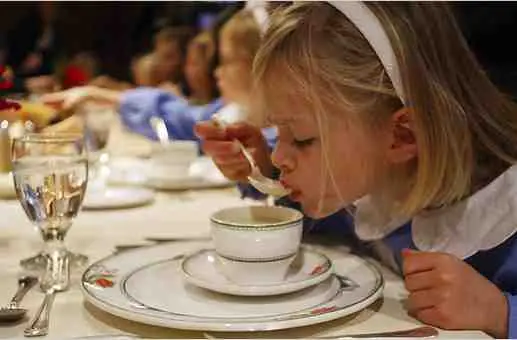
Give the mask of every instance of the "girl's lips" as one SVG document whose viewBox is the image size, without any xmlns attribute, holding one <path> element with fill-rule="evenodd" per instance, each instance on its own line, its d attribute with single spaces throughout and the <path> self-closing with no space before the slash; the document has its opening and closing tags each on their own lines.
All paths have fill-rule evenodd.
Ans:
<svg viewBox="0 0 517 340">
<path fill-rule="evenodd" d="M 289 194 L 289 198 L 295 201 L 298 200 L 301 196 L 301 191 L 298 190 L 289 185 L 284 179 L 280 179 L 280 183 L 286 188 L 290 190 L 292 192 Z"/>
<path fill-rule="evenodd" d="M 293 187 L 288 184 L 285 180 L 280 178 L 279 181 L 282 185 L 283 186 L 287 189 L 291 191 L 296 191 Z"/>
<path fill-rule="evenodd" d="M 289 197 L 291 200 L 296 201 L 300 201 L 301 197 L 302 196 L 301 191 L 294 190 L 290 193 Z"/>
<path fill-rule="evenodd" d="M 284 179 L 279 179 L 279 182 L 286 188 L 291 189 L 290 187 Z"/>
</svg>

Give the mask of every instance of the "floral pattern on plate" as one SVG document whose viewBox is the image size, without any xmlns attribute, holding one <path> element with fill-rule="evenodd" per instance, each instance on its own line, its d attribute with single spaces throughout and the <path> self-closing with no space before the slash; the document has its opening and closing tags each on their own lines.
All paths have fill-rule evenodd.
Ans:
<svg viewBox="0 0 517 340">
<path fill-rule="evenodd" d="M 101 289 L 114 287 L 115 283 L 114 277 L 115 278 L 118 270 L 114 269 L 115 270 L 108 270 L 105 266 L 101 265 L 95 265 L 90 267 L 86 273 L 85 277 L 83 278 L 84 282 L 95 288 L 99 288 Z"/>
</svg>

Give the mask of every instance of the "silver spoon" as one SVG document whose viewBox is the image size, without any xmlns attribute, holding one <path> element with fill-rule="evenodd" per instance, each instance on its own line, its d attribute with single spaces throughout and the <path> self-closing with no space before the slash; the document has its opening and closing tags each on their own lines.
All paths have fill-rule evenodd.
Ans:
<svg viewBox="0 0 517 340">
<path fill-rule="evenodd" d="M 23 298 L 30 289 L 37 283 L 38 279 L 32 276 L 26 276 L 18 278 L 18 287 L 17 291 L 13 297 L 8 305 L 0 308 L 0 322 L 13 322 L 21 319 L 27 314 L 27 309 L 19 307 L 19 305 Z"/>
<path fill-rule="evenodd" d="M 159 141 L 162 145 L 166 145 L 170 142 L 167 128 L 163 119 L 159 117 L 154 116 L 152 117 L 151 117 L 149 121 L 151 126 L 153 130 L 157 136 Z"/>
<path fill-rule="evenodd" d="M 261 192 L 265 194 L 277 197 L 282 197 L 287 195 L 292 191 L 283 186 L 280 182 L 267 177 L 262 174 L 253 157 L 239 140 L 234 140 L 240 148 L 243 154 L 249 163 L 251 168 L 251 173 L 246 177 L 251 185 Z M 228 124 L 223 120 L 224 119 L 216 114 L 212 116 L 212 118 L 215 124 L 220 127 L 224 128 Z"/>
<path fill-rule="evenodd" d="M 262 193 L 277 197 L 282 197 L 288 195 L 291 191 L 283 186 L 279 181 L 276 181 L 263 175 L 260 170 L 252 156 L 240 141 L 236 140 L 235 142 L 237 143 L 245 157 L 248 161 L 250 163 L 251 171 L 247 178 L 250 184 Z"/>
</svg>

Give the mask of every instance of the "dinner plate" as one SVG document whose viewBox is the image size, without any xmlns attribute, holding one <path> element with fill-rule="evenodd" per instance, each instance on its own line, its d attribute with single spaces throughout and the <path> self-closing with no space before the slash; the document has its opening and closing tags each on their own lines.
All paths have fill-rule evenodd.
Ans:
<svg viewBox="0 0 517 340">
<path fill-rule="evenodd" d="M 217 293 L 192 285 L 184 279 L 181 270 L 181 264 L 186 255 L 195 251 L 199 244 L 184 244 L 173 243 L 136 249 L 110 256 L 90 266 L 83 275 L 81 286 L 85 299 L 95 306 L 111 314 L 130 320 L 147 324 L 172 328 L 214 331 L 260 331 L 291 328 L 310 325 L 330 321 L 360 311 L 375 301 L 383 294 L 383 279 L 378 269 L 365 260 L 347 253 L 343 253 L 332 258 L 335 273 L 323 282 L 294 293 L 272 296 L 251 297 L 235 296 Z"/>
</svg>

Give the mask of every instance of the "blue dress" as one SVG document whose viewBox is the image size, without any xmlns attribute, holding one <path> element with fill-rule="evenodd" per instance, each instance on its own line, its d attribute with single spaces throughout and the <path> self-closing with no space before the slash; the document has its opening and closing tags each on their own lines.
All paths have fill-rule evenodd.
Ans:
<svg viewBox="0 0 517 340">
<path fill-rule="evenodd" d="M 125 91 L 122 97 L 119 109 L 124 125 L 131 130 L 145 136 L 150 139 L 157 140 L 157 137 L 151 126 L 149 121 L 152 116 L 157 116 L 163 119 L 167 127 L 171 139 L 184 140 L 198 140 L 193 131 L 194 125 L 199 121 L 208 120 L 218 111 L 224 106 L 222 99 L 217 99 L 205 105 L 192 105 L 182 97 L 176 96 L 169 92 L 160 89 L 143 87 L 131 90 Z"/>
<path fill-rule="evenodd" d="M 216 113 L 220 111 L 226 105 L 220 97 L 205 105 L 193 105 L 184 98 L 160 89 L 147 87 L 142 87 L 136 89 L 125 91 L 122 96 L 119 109 L 122 121 L 127 128 L 148 138 L 154 140 L 158 139 L 150 124 L 150 118 L 154 116 L 161 117 L 165 122 L 170 138 L 176 140 L 189 140 L 198 141 L 197 137 L 194 133 L 194 127 L 197 122 L 208 120 Z M 261 130 L 270 145 L 274 145 L 276 138 L 276 130 L 271 128 Z"/>
</svg>

